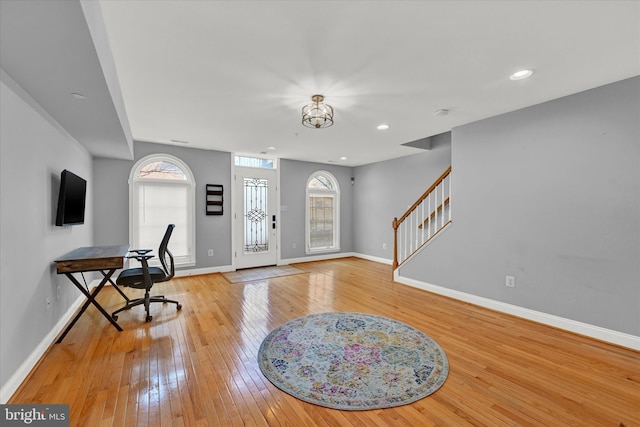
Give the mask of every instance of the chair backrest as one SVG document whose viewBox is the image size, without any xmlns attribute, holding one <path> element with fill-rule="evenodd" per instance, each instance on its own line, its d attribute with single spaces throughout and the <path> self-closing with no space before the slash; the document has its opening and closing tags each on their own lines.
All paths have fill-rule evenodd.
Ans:
<svg viewBox="0 0 640 427">
<path fill-rule="evenodd" d="M 175 272 L 174 259 L 172 254 L 168 249 L 168 245 L 172 232 L 175 227 L 175 224 L 169 224 L 167 228 L 158 250 L 158 256 L 161 263 L 166 273 L 167 277 L 163 281 L 169 280 L 174 276 Z M 167 265 L 167 256 L 169 257 L 170 265 Z"/>
</svg>

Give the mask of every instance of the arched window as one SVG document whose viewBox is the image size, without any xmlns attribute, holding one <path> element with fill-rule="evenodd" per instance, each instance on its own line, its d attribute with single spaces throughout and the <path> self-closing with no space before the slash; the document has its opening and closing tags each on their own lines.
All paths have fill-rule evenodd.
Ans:
<svg viewBox="0 0 640 427">
<path fill-rule="evenodd" d="M 189 167 L 178 158 L 165 154 L 156 154 L 145 157 L 137 162 L 132 169 L 129 182 L 130 190 L 130 239 L 132 248 L 150 248 L 156 251 L 168 224 L 176 224 L 169 244 L 169 248 L 175 259 L 176 266 L 186 266 L 195 265 L 195 182 Z"/>
<path fill-rule="evenodd" d="M 306 191 L 306 245 L 307 253 L 312 253 L 334 251 L 340 250 L 340 231 L 339 211 L 340 193 L 338 183 L 336 179 L 331 173 L 324 171 L 317 171 L 311 175 L 307 182 Z"/>
</svg>

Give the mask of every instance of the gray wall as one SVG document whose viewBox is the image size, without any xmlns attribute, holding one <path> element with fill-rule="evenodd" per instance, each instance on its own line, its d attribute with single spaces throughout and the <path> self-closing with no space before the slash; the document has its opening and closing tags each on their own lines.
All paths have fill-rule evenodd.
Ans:
<svg viewBox="0 0 640 427">
<path fill-rule="evenodd" d="M 324 170 L 333 174 L 338 181 L 340 189 L 340 253 L 353 252 L 353 207 L 352 203 L 353 193 L 353 187 L 350 180 L 353 175 L 353 168 L 340 166 L 288 160 L 283 159 L 280 163 L 280 201 L 281 207 L 286 206 L 286 210 L 281 213 L 281 258 L 285 260 L 295 258 L 306 257 L 305 248 L 305 214 L 306 184 L 311 174 L 320 170 Z"/>
<path fill-rule="evenodd" d="M 93 213 L 91 203 L 95 195 L 89 185 L 93 182 L 91 155 L 74 140 L 32 99 L 7 75 L 0 69 L 0 115 L 2 122 L 0 129 L 0 193 L 2 197 L 0 208 L 0 383 L 4 385 L 38 346 L 80 294 L 67 278 L 56 274 L 54 260 L 75 248 L 92 244 Z M 88 203 L 84 225 L 58 227 L 54 226 L 61 170 L 68 169 L 87 180 L 89 184 L 87 199 Z M 52 301 L 47 311 L 45 302 L 47 296 Z M 59 299 L 57 293 L 58 284 L 60 288 Z"/>
<path fill-rule="evenodd" d="M 288 208 L 281 216 L 282 259 L 304 257 L 304 204 L 306 179 L 316 170 L 326 169 L 338 178 L 341 189 L 341 252 L 356 252 L 391 260 L 391 219 L 400 214 L 453 161 L 453 226 L 400 272 L 409 278 L 626 333 L 640 336 L 640 77 L 453 129 L 451 145 L 436 142 L 432 150 L 412 156 L 355 168 L 282 160 L 281 165 L 281 205 Z M 231 215 L 209 216 L 204 215 L 204 185 L 209 183 L 225 185 L 225 213 L 230 213 L 230 153 L 136 142 L 133 162 L 92 157 L 5 73 L 0 70 L 0 194 L 0 384 L 4 385 L 35 350 L 80 294 L 65 277 L 56 275 L 53 260 L 79 246 L 115 244 L 128 241 L 128 177 L 134 162 L 148 153 L 165 153 L 177 156 L 189 165 L 196 178 L 197 269 L 231 264 Z M 60 172 L 66 167 L 89 181 L 86 224 L 72 227 L 54 227 Z M 504 286 L 504 275 L 516 275 L 516 288 L 509 289 Z M 207 257 L 207 248 L 214 248 L 214 257 Z M 52 305 L 46 311 L 45 298 L 50 297 Z"/>
<path fill-rule="evenodd" d="M 432 139 L 432 149 L 409 156 L 362 166 L 355 168 L 354 201 L 354 217 L 358 219 L 354 223 L 354 251 L 360 253 L 392 261 L 393 257 L 393 236 L 392 221 L 394 217 L 400 217 L 451 164 L 451 147 L 450 132 Z"/>
<path fill-rule="evenodd" d="M 530 309 L 634 335 L 640 334 L 640 76 L 454 129 L 452 139 L 453 224 L 440 238 L 400 271 L 402 276 Z M 516 276 L 516 288 L 505 288 L 505 275 Z"/>
<path fill-rule="evenodd" d="M 134 161 L 129 161 L 100 158 L 94 158 L 95 192 L 101 196 L 94 201 L 96 227 L 94 237 L 96 245 L 118 244 L 129 240 L 129 191 L 128 178 L 134 164 L 141 158 L 150 154 L 166 153 L 181 158 L 191 169 L 196 179 L 196 228 L 197 264 L 193 269 L 231 265 L 231 214 L 232 210 L 230 178 L 231 174 L 231 153 L 155 144 L 136 141 L 134 145 Z M 287 206 L 287 210 L 281 213 L 281 259 L 306 257 L 304 247 L 305 235 L 304 220 L 305 198 L 305 187 L 307 180 L 312 173 L 319 170 L 328 170 L 338 179 L 341 191 L 341 252 L 352 252 L 352 188 L 351 184 L 352 168 L 286 160 L 280 162 L 281 205 Z M 205 184 L 224 184 L 224 216 L 205 216 Z M 214 257 L 207 257 L 208 248 L 214 249 Z"/>
<path fill-rule="evenodd" d="M 95 158 L 93 162 L 94 171 L 95 193 L 100 196 L 94 200 L 95 222 L 94 240 L 96 245 L 120 244 L 129 242 L 129 187 L 128 180 L 132 168 L 139 159 L 151 154 L 169 154 L 177 157 L 186 163 L 194 175 L 196 183 L 196 266 L 191 268 L 204 268 L 231 265 L 231 189 L 230 185 L 231 167 L 231 157 L 230 153 L 140 142 L 136 141 L 134 145 L 134 161 L 128 161 L 100 158 Z M 205 211 L 205 184 L 222 184 L 224 188 L 224 214 L 220 216 L 206 216 Z M 208 257 L 208 249 L 213 249 L 214 257 Z"/>
</svg>

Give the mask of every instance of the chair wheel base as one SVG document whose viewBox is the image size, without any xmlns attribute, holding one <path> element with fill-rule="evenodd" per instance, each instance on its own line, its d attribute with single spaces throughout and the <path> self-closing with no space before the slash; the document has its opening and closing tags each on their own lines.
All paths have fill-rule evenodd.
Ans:
<svg viewBox="0 0 640 427">
<path fill-rule="evenodd" d="M 132 307 L 145 304 L 145 308 L 150 303 L 162 302 L 163 303 L 171 303 L 176 304 L 177 311 L 181 310 L 183 305 L 178 302 L 174 300 L 170 300 L 162 296 L 162 297 L 155 296 L 153 297 L 147 297 L 143 298 L 133 299 L 125 306 L 115 312 L 111 316 L 114 321 L 117 321 L 118 317 L 118 313 L 125 310 L 130 310 Z M 152 315 L 148 314 L 148 308 L 146 311 L 147 313 L 145 319 L 146 323 L 152 321 L 153 317 Z"/>
</svg>

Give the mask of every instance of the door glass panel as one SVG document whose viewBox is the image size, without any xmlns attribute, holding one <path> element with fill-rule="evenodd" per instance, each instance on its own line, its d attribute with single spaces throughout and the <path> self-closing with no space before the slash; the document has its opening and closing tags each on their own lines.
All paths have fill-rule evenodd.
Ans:
<svg viewBox="0 0 640 427">
<path fill-rule="evenodd" d="M 309 198 L 310 220 L 310 248 L 323 248 L 333 246 L 334 227 L 333 208 L 333 197 L 321 197 L 313 196 Z"/>
<path fill-rule="evenodd" d="M 276 164 L 273 159 L 256 158 L 252 157 L 240 156 L 235 156 L 235 166 L 251 167 L 271 169 L 275 169 Z"/>
<path fill-rule="evenodd" d="M 256 178 L 248 178 L 244 177 L 244 253 L 257 253 L 269 251 L 269 239 L 268 208 L 267 204 L 268 198 L 268 179 Z"/>
</svg>

